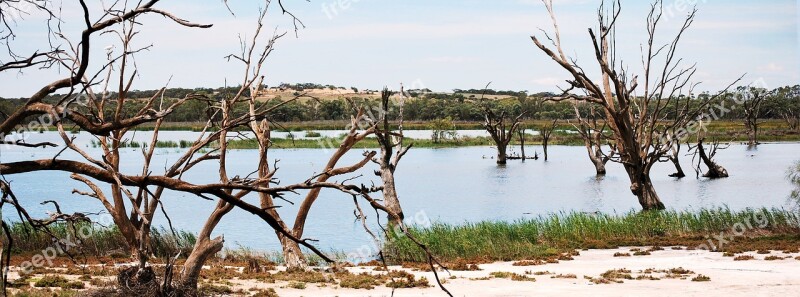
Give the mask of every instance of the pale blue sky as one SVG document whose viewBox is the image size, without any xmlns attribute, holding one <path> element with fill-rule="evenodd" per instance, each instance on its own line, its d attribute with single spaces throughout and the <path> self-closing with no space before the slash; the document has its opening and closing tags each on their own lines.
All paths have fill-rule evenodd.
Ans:
<svg viewBox="0 0 800 297">
<path fill-rule="evenodd" d="M 269 17 L 269 30 L 290 31 L 278 44 L 265 69 L 268 84 L 273 85 L 282 82 L 309 82 L 376 89 L 384 85 L 396 87 L 400 82 L 413 83 L 439 91 L 448 91 L 454 88 L 481 88 L 490 80 L 494 89 L 528 90 L 533 92 L 557 90 L 555 85 L 567 78 L 564 72 L 535 47 L 528 36 L 535 34 L 541 37 L 540 28 L 550 31 L 552 27 L 540 0 L 485 0 L 481 1 L 383 0 L 285 0 L 286 6 L 307 24 L 294 38 L 289 17 L 280 15 L 276 2 Z M 680 24 L 687 11 L 683 3 L 697 2 L 700 11 L 694 25 L 686 35 L 680 53 L 687 61 L 699 64 L 696 80 L 702 81 L 701 90 L 717 90 L 747 72 L 747 82 L 762 78 L 771 87 L 800 84 L 800 51 L 798 47 L 798 4 L 791 0 L 757 1 L 731 0 L 665 0 L 667 20 L 662 24 L 661 42 L 665 42 Z M 229 0 L 237 17 L 230 16 L 219 0 L 199 1 L 179 0 L 161 2 L 160 7 L 192 21 L 215 24 L 212 29 L 187 29 L 172 24 L 157 16 L 147 16 L 138 41 L 139 45 L 155 44 L 151 51 L 137 55 L 140 76 L 134 89 L 153 89 L 163 85 L 172 75 L 172 87 L 214 87 L 240 84 L 242 68 L 237 64 L 227 62 L 221 57 L 238 50 L 238 33 L 250 37 L 260 1 Z M 596 69 L 586 28 L 596 26 L 596 10 L 600 0 L 556 0 L 556 12 L 560 22 L 565 52 L 573 56 L 589 71 Z M 623 0 L 623 10 L 618 33 L 620 55 L 631 71 L 640 72 L 641 67 L 639 46 L 646 39 L 644 25 L 649 1 Z M 28 70 L 24 74 L 8 73 L 0 75 L 0 97 L 28 96 L 58 75 L 52 71 Z M 40 23 L 32 17 L 20 24 L 17 46 L 32 49 L 41 44 Z M 64 26 L 71 36 L 78 36 L 77 10 L 67 8 L 64 12 L 70 22 Z M 98 39 L 93 49 L 94 57 L 102 59 L 104 47 L 112 43 L 111 38 Z"/>
</svg>

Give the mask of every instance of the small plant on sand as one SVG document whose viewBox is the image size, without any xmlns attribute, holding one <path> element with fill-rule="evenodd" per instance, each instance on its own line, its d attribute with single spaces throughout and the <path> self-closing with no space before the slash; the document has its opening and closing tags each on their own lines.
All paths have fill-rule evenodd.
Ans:
<svg viewBox="0 0 800 297">
<path fill-rule="evenodd" d="M 783 260 L 784 258 L 779 256 L 771 255 L 764 258 L 764 260 L 770 261 L 779 260 Z"/>
<path fill-rule="evenodd" d="M 652 254 L 648 251 L 637 251 L 632 254 L 635 256 L 643 256 L 650 255 Z"/>
<path fill-rule="evenodd" d="M 66 286 L 70 282 L 66 278 L 56 275 L 46 275 L 41 278 L 34 283 L 34 287 L 62 287 Z"/>
<path fill-rule="evenodd" d="M 207 295 L 212 296 L 229 295 L 235 292 L 228 286 L 224 285 L 220 285 L 205 283 L 199 286 L 198 290 L 203 296 Z"/>
<path fill-rule="evenodd" d="M 291 281 L 287 286 L 287 287 L 301 290 L 306 289 L 306 283 L 304 282 Z"/>
<path fill-rule="evenodd" d="M 426 288 L 430 286 L 428 280 L 424 277 L 420 277 L 417 281 L 414 275 L 404 271 L 390 271 L 387 275 L 390 281 L 386 285 L 387 287 L 394 288 L 416 288 L 414 287 Z"/>
<path fill-rule="evenodd" d="M 495 278 L 502 278 L 506 279 L 509 278 L 514 281 L 537 281 L 533 278 L 515 273 L 509 272 L 499 271 L 497 272 L 491 272 L 490 275 L 491 276 Z"/>
<path fill-rule="evenodd" d="M 380 285 L 381 283 L 377 277 L 365 272 L 360 274 L 354 274 L 347 272 L 340 273 L 335 274 L 339 280 L 339 286 L 343 288 L 364 289 L 372 289 L 376 286 Z"/>
<path fill-rule="evenodd" d="M 610 279 L 602 278 L 595 278 L 588 276 L 584 276 L 584 278 L 595 284 L 605 284 L 618 283 L 622 283 L 622 281 L 608 280 Z"/>
<path fill-rule="evenodd" d="M 514 274 L 511 275 L 511 280 L 514 281 L 524 281 L 535 282 L 536 280 L 535 278 L 529 277 L 527 276 L 514 273 Z"/>
<path fill-rule="evenodd" d="M 491 271 L 490 276 L 497 278 L 510 278 L 513 273 L 511 272 L 498 271 L 496 272 L 492 272 Z"/>
<path fill-rule="evenodd" d="M 711 280 L 710 277 L 701 274 L 693 278 L 692 279 L 693 282 L 706 282 Z"/>
<path fill-rule="evenodd" d="M 557 275 L 551 276 L 551 278 L 572 279 L 577 279 L 577 276 L 574 274 L 559 274 Z"/>
<path fill-rule="evenodd" d="M 273 288 L 269 288 L 265 290 L 260 290 L 253 295 L 251 296 L 254 297 L 279 297 L 279 296 Z"/>
<path fill-rule="evenodd" d="M 623 279 L 627 279 L 629 280 L 634 278 L 630 275 L 631 271 L 623 268 L 623 269 L 608 270 L 602 274 L 601 273 L 601 277 L 606 279 L 613 280 Z"/>
<path fill-rule="evenodd" d="M 752 260 L 755 258 L 751 255 L 739 255 L 741 256 L 736 256 L 734 259 L 734 261 L 743 261 Z"/>
<path fill-rule="evenodd" d="M 512 263 L 512 266 L 530 266 L 543 265 L 547 263 L 541 260 L 523 260 L 521 261 L 517 261 Z"/>
<path fill-rule="evenodd" d="M 674 274 L 686 275 L 690 274 L 694 274 L 694 272 L 690 270 L 686 269 L 682 267 L 677 267 L 679 268 L 673 268 L 668 271 L 669 273 Z"/>
<path fill-rule="evenodd" d="M 447 263 L 445 266 L 450 270 L 455 271 L 478 271 L 483 270 L 476 263 L 467 261 L 462 258 L 459 258 L 455 261 L 451 263 Z M 429 269 L 429 268 L 426 264 L 425 266 Z"/>
<path fill-rule="evenodd" d="M 625 253 L 617 252 L 612 256 L 617 257 L 629 257 L 632 255 L 629 253 Z"/>
<path fill-rule="evenodd" d="M 659 280 L 661 279 L 650 274 L 642 274 L 644 275 L 640 275 L 635 278 L 637 280 Z"/>
</svg>

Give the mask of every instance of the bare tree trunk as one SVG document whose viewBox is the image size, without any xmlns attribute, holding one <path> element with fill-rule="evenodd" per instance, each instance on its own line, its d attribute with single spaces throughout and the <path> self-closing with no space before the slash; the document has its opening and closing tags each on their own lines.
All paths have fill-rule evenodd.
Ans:
<svg viewBox="0 0 800 297">
<path fill-rule="evenodd" d="M 594 165 L 596 169 L 596 175 L 606 175 L 607 171 L 605 166 L 607 162 L 608 159 L 604 159 L 603 156 L 597 156 L 591 157 L 591 155 L 590 154 L 590 158 Z"/>
<path fill-rule="evenodd" d="M 198 238 L 192 251 L 184 264 L 184 268 L 181 274 L 182 289 L 192 291 L 196 289 L 200 273 L 205 262 L 211 257 L 222 250 L 224 242 L 223 237 L 218 237 L 211 239 L 205 237 L 203 238 Z"/>
<path fill-rule="evenodd" d="M 526 160 L 525 147 L 525 129 L 523 128 L 522 127 L 519 131 L 520 146 L 522 162 Z"/>
<path fill-rule="evenodd" d="M 585 119 L 578 108 L 577 103 L 573 105 L 578 124 L 572 126 L 577 130 L 583 141 L 589 157 L 596 170 L 596 175 L 606 175 L 606 170 L 605 165 L 611 158 L 616 153 L 616 146 L 611 146 L 611 152 L 607 155 L 604 154 L 602 150 L 602 141 L 604 138 L 603 132 L 606 126 L 605 123 L 602 127 L 598 127 L 597 116 L 593 107 L 591 108 L 589 113 Z"/>
<path fill-rule="evenodd" d="M 675 173 L 668 175 L 671 177 L 682 178 L 686 176 L 683 170 L 679 161 L 679 156 L 681 148 L 680 140 L 679 140 L 674 143 L 670 149 L 672 153 L 668 157 L 671 162 L 672 162 L 676 169 Z"/>
<path fill-rule="evenodd" d="M 284 261 L 285 265 L 288 270 L 292 270 L 296 271 L 298 270 L 303 271 L 308 269 L 308 264 L 307 260 L 305 256 L 302 252 L 298 243 L 287 238 L 283 234 L 277 233 L 278 238 L 281 244 Z"/>
<path fill-rule="evenodd" d="M 497 153 L 497 157 L 496 162 L 498 165 L 502 165 L 507 164 L 507 159 L 506 146 L 503 144 L 497 144 L 496 147 L 498 152 Z"/>
<path fill-rule="evenodd" d="M 702 176 L 713 179 L 730 177 L 726 169 L 718 164 L 713 160 L 713 156 L 716 152 L 718 144 L 712 144 L 711 153 L 707 154 L 703 145 L 703 140 L 699 139 L 697 147 L 697 151 L 702 161 L 708 168 L 708 171 Z"/>
<path fill-rule="evenodd" d="M 395 185 L 395 181 L 393 171 L 389 170 L 381 170 L 381 179 L 383 182 L 384 187 L 383 191 L 383 195 L 385 206 L 394 213 L 398 215 L 401 222 L 404 218 L 404 216 L 397 193 Z M 395 224 L 394 220 L 390 217 L 389 224 Z"/>
<path fill-rule="evenodd" d="M 224 237 L 219 237 L 211 238 L 211 233 L 223 217 L 233 209 L 233 205 L 220 200 L 217 204 L 213 212 L 209 216 L 198 235 L 196 242 L 190 254 L 189 254 L 181 272 L 181 277 L 182 289 L 191 291 L 196 290 L 199 275 L 205 262 L 211 257 L 223 249 Z"/>
<path fill-rule="evenodd" d="M 758 139 L 758 123 L 759 122 L 755 121 L 749 122 L 746 125 L 748 129 L 748 147 L 754 147 L 758 145 L 759 144 Z"/>
<path fill-rule="evenodd" d="M 636 168 L 636 166 L 625 165 L 626 169 L 628 172 L 631 182 L 630 190 L 636 196 L 644 211 L 653 210 L 661 210 L 666 209 L 656 192 L 649 175 L 641 168 Z"/>
<path fill-rule="evenodd" d="M 543 146 L 544 160 L 547 161 L 548 161 L 548 146 L 549 138 L 548 140 L 547 138 L 543 140 Z"/>
<path fill-rule="evenodd" d="M 676 172 L 669 175 L 671 177 L 682 178 L 686 176 L 681 166 L 678 158 L 674 157 L 669 157 L 670 161 L 672 162 L 676 169 Z"/>
<path fill-rule="evenodd" d="M 541 133 L 543 140 L 543 144 L 544 160 L 548 162 L 548 146 L 550 138 L 556 126 L 558 119 L 554 120 L 550 126 L 544 126 L 542 130 L 541 129 Z"/>
<path fill-rule="evenodd" d="M 404 116 L 403 112 L 405 93 L 402 85 L 399 93 L 401 100 L 399 106 L 398 125 L 398 129 L 397 133 L 392 133 L 390 124 L 387 116 L 389 111 L 389 100 L 391 96 L 391 92 L 387 89 L 382 90 L 382 118 L 377 122 L 382 122 L 383 129 L 375 134 L 381 148 L 381 153 L 380 157 L 372 160 L 380 166 L 380 174 L 383 185 L 384 206 L 389 210 L 387 217 L 389 226 L 393 228 L 402 224 L 404 216 L 396 189 L 394 173 L 401 159 L 411 146 L 404 146 L 404 134 L 403 130 Z M 397 216 L 393 217 L 392 213 Z"/>
</svg>

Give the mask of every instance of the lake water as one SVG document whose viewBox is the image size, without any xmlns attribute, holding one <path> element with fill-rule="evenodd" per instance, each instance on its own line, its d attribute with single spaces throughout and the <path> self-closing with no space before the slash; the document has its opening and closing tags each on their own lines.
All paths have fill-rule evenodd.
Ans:
<svg viewBox="0 0 800 297">
<path fill-rule="evenodd" d="M 497 166 L 492 159 L 484 158 L 495 154 L 493 147 L 473 147 L 438 149 L 412 149 L 401 162 L 396 173 L 397 185 L 404 212 L 411 222 L 424 224 L 428 221 L 458 223 L 488 220 L 515 220 L 558 212 L 581 211 L 589 212 L 622 213 L 640 209 L 636 199 L 630 194 L 628 180 L 621 165 L 609 163 L 607 176 L 597 178 L 582 146 L 550 146 L 550 161 L 511 161 L 505 166 Z M 789 166 L 800 157 L 800 143 L 767 143 L 752 151 L 738 144 L 718 153 L 717 159 L 731 174 L 730 178 L 716 180 L 696 179 L 689 163 L 690 157 L 683 158 L 683 167 L 690 176 L 679 180 L 667 176 L 675 170 L 670 163 L 657 164 L 651 172 L 656 189 L 666 206 L 675 209 L 695 209 L 726 206 L 736 210 L 751 207 L 794 207 L 796 203 L 787 198 L 793 187 L 785 178 Z M 350 252 L 371 244 L 371 240 L 354 216 L 352 197 L 325 189 L 310 214 L 305 236 L 320 240 L 317 245 L 323 249 Z M 86 187 L 70 179 L 67 172 L 38 172 L 29 174 L 5 176 L 22 202 L 34 216 L 44 217 L 51 206 L 38 205 L 43 200 L 58 200 L 64 212 L 103 210 L 99 201 L 69 193 L 75 188 L 86 191 Z M 225 236 L 227 247 L 245 246 L 257 250 L 280 250 L 274 234 L 261 220 L 243 211 L 233 210 L 217 227 L 215 234 Z M 280 159 L 278 176 L 283 184 L 302 182 L 318 172 L 332 152 L 320 149 L 275 149 L 270 151 L 269 159 Z M 195 232 L 199 230 L 215 203 L 185 193 L 167 192 L 162 199 L 175 228 Z M 26 149 L 3 146 L 0 150 L 0 162 L 53 158 L 60 148 Z M 253 150 L 233 150 L 229 156 L 229 176 L 245 176 L 254 171 L 257 163 L 257 152 Z M 184 175 L 184 179 L 193 183 L 216 182 L 216 164 L 208 162 Z M 139 174 L 142 153 L 136 149 L 125 149 L 121 164 L 124 173 Z M 160 174 L 165 166 L 180 156 L 181 149 L 159 149 L 151 167 L 155 174 Z M 196 137 L 192 132 L 162 131 L 162 140 L 190 140 Z M 282 218 L 290 224 L 294 221 L 296 206 L 280 201 Z M 30 135 L 29 142 L 48 140 L 59 143 L 56 132 Z M 75 142 L 98 157 L 99 149 L 90 148 L 88 135 L 80 134 Z M 363 152 L 355 150 L 344 157 L 340 165 L 349 165 L 357 161 Z M 370 174 L 376 165 L 369 163 L 365 176 L 355 181 L 367 184 L 378 180 Z M 136 141 L 146 141 L 150 134 L 138 131 Z M 366 204 L 361 205 L 373 223 L 375 215 Z M 541 152 L 541 146 L 527 146 L 526 153 Z M 6 207 L 4 219 L 14 220 L 11 209 Z M 166 225 L 166 221 L 159 212 L 155 225 Z M 66 152 L 60 158 L 77 159 L 77 154 Z M 290 195 L 286 198 L 298 203 L 302 196 Z M 257 205 L 257 196 L 245 198 Z"/>
</svg>

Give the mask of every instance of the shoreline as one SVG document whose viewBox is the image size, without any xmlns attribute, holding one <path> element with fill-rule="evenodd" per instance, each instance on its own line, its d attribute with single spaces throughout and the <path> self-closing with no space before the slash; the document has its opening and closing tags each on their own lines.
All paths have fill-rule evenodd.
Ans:
<svg viewBox="0 0 800 297">
<path fill-rule="evenodd" d="M 559 262 L 525 266 L 531 263 L 506 261 L 478 264 L 473 271 L 440 270 L 439 275 L 446 288 L 456 296 L 620 296 L 624 294 L 655 296 L 673 296 L 677 293 L 690 296 L 736 296 L 793 295 L 800 287 L 800 253 L 796 251 L 743 252 L 737 255 L 753 256 L 751 260 L 743 261 L 717 253 L 704 250 L 688 250 L 680 246 L 655 249 L 650 246 L 582 250 L 572 256 L 570 260 L 563 259 Z M 389 271 L 402 271 L 413 276 L 417 280 L 425 279 L 429 284 L 416 287 L 391 289 L 385 283 L 370 289 L 357 287 L 363 284 L 353 283 L 343 277 L 366 274 L 377 276 L 385 274 L 380 267 L 370 266 L 345 267 L 348 273 L 321 272 L 327 281 L 278 280 L 269 278 L 260 280 L 233 273 L 218 277 L 204 277 L 201 287 L 228 296 L 249 296 L 272 289 L 279 296 L 447 296 L 435 284 L 433 272 L 399 266 L 389 266 Z M 86 276 L 66 271 L 58 274 L 73 282 L 84 281 L 86 288 L 80 291 L 102 287 L 93 284 L 114 284 L 113 276 Z M 648 256 L 614 256 L 640 250 L 652 250 Z M 285 268 L 279 266 L 270 268 L 269 273 L 279 275 Z M 31 285 L 51 272 L 29 277 Z M 10 281 L 18 278 L 17 267 L 12 267 Z M 226 266 L 242 272 L 246 267 Z M 212 273 L 209 266 L 204 272 Z"/>
</svg>

